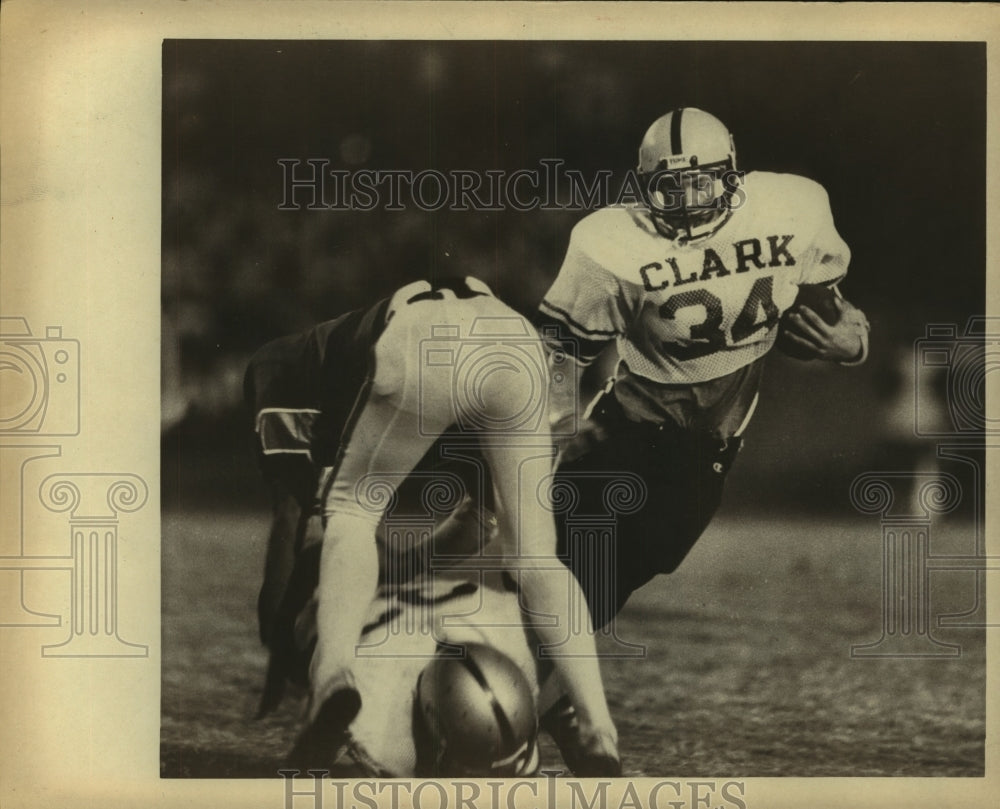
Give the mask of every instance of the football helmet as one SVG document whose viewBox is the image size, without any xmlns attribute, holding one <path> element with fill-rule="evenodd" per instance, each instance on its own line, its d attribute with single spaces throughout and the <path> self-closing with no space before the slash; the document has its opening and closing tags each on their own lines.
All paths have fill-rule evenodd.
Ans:
<svg viewBox="0 0 1000 809">
<path fill-rule="evenodd" d="M 471 643 L 464 646 L 462 657 L 438 655 L 425 667 L 418 678 L 414 708 L 414 722 L 418 777 L 507 777 L 532 775 L 538 767 L 537 733 L 538 723 L 532 690 L 523 672 L 509 657 L 491 646 Z"/>
<path fill-rule="evenodd" d="M 659 232 L 668 238 L 688 242 L 710 236 L 725 224 L 732 212 L 732 199 L 741 175 L 737 173 L 735 148 L 732 136 L 724 124 L 712 115 L 699 109 L 689 107 L 675 109 L 653 122 L 647 131 L 640 146 L 637 171 L 643 194 L 651 216 Z"/>
</svg>

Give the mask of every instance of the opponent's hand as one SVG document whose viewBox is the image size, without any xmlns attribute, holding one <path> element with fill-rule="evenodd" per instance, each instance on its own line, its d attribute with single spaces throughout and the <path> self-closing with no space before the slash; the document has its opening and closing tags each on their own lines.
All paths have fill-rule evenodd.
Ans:
<svg viewBox="0 0 1000 809">
<path fill-rule="evenodd" d="M 838 297 L 833 300 L 840 316 L 835 326 L 828 324 L 816 312 L 804 305 L 800 305 L 788 316 L 795 329 L 787 331 L 786 335 L 788 339 L 814 353 L 817 358 L 833 362 L 849 362 L 859 360 L 863 353 L 868 327 L 867 320 L 862 312 L 854 306 Z"/>
</svg>

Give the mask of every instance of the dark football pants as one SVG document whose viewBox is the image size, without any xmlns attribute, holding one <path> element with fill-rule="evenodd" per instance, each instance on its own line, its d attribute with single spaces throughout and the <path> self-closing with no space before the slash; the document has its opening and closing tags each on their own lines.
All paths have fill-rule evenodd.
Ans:
<svg viewBox="0 0 1000 809">
<path fill-rule="evenodd" d="M 554 487 L 554 502 L 573 502 L 569 507 L 557 508 L 559 551 L 579 581 L 586 596 L 595 628 L 605 627 L 622 608 L 632 593 L 657 575 L 675 571 L 709 523 L 720 504 L 725 478 L 741 444 L 738 438 L 725 441 L 691 434 L 670 423 L 661 425 L 628 421 L 613 392 L 607 392 L 595 403 L 591 415 L 601 437 L 582 435 L 576 440 L 585 445 L 578 458 L 559 462 Z"/>
</svg>

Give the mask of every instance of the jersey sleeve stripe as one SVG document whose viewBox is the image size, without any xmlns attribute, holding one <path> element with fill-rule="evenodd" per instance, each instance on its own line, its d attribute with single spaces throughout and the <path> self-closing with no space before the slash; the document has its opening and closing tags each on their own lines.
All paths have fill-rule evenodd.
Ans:
<svg viewBox="0 0 1000 809">
<path fill-rule="evenodd" d="M 574 331 L 582 335 L 597 335 L 609 339 L 616 337 L 619 333 L 615 330 L 590 329 L 575 321 L 569 313 L 565 310 L 552 304 L 546 300 L 542 300 L 540 307 L 547 309 L 552 314 L 556 316 L 559 321 L 568 326 Z"/>
<path fill-rule="evenodd" d="M 543 339 L 549 347 L 561 349 L 580 364 L 586 365 L 593 361 L 606 347 L 611 341 L 610 337 L 596 340 L 579 337 L 568 332 L 566 324 L 560 320 L 539 312 L 535 318 L 535 326 L 540 332 Z"/>
</svg>

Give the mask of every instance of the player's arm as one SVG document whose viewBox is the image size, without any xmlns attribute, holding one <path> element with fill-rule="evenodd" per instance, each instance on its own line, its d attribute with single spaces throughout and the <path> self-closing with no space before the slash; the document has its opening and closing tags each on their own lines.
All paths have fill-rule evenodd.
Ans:
<svg viewBox="0 0 1000 809">
<path fill-rule="evenodd" d="M 583 371 L 624 331 L 626 323 L 624 313 L 627 308 L 621 284 L 611 273 L 591 258 L 578 225 L 571 239 L 567 253 L 556 279 L 540 303 L 535 320 L 548 352 L 550 375 L 549 410 L 554 432 L 561 434 L 560 425 L 577 416 L 582 409 L 580 400 L 579 381 Z M 568 373 L 565 364 L 568 360 L 575 365 L 574 373 Z"/>
<path fill-rule="evenodd" d="M 808 306 L 800 305 L 788 316 L 793 328 L 786 334 L 790 340 L 813 353 L 817 358 L 846 365 L 861 365 L 868 357 L 870 324 L 863 312 L 844 298 L 838 286 L 848 272 L 851 256 L 850 248 L 836 229 L 828 194 L 822 186 L 811 181 L 804 181 L 802 208 L 814 211 L 815 225 L 811 248 L 804 257 L 800 284 L 827 286 L 833 294 L 831 303 L 838 315 L 831 324 Z"/>
</svg>

